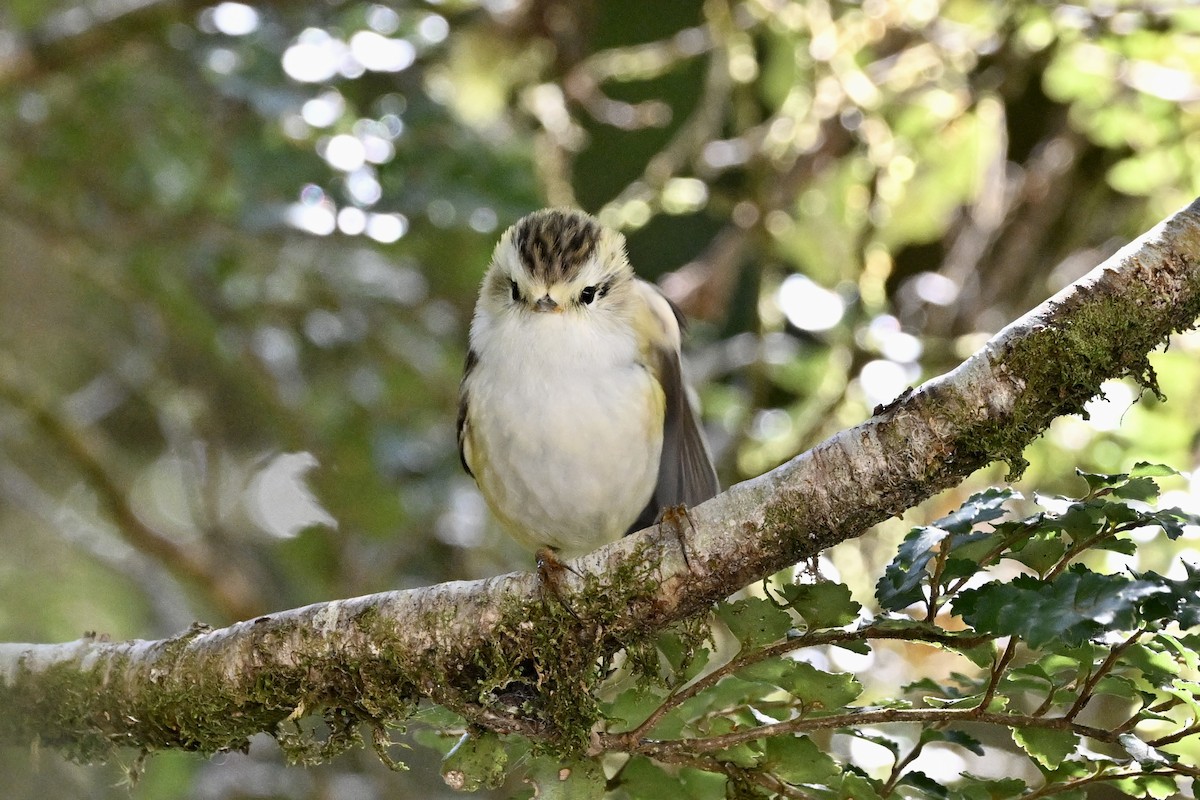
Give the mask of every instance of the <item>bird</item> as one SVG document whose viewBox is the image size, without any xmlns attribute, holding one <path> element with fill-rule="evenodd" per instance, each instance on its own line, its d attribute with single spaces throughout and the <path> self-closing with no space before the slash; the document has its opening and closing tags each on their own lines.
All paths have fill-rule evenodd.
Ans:
<svg viewBox="0 0 1200 800">
<path fill-rule="evenodd" d="M 502 234 L 483 279 L 470 328 L 468 354 L 460 386 L 457 430 L 460 459 L 502 528 L 523 546 L 536 552 L 540 571 L 545 562 L 557 565 L 657 522 L 664 510 L 695 507 L 719 492 L 718 476 L 684 384 L 681 360 L 682 313 L 656 286 L 636 276 L 627 256 L 624 236 L 581 210 L 551 207 L 524 216 Z"/>
</svg>

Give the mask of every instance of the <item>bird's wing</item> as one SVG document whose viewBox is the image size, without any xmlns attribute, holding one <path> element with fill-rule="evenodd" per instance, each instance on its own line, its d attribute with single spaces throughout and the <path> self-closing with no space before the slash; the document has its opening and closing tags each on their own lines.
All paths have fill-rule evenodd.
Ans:
<svg viewBox="0 0 1200 800">
<path fill-rule="evenodd" d="M 467 387 L 467 381 L 478 360 L 478 356 L 473 349 L 468 349 L 463 378 L 460 384 L 458 413 L 457 418 L 457 441 L 461 465 L 468 475 L 475 477 L 469 464 L 469 456 L 467 450 L 467 434 L 469 398 Z"/>
<path fill-rule="evenodd" d="M 649 311 L 653 314 L 650 336 L 651 351 L 649 360 L 664 393 L 665 403 L 663 442 L 656 488 L 648 506 L 635 522 L 631 530 L 636 530 L 654 523 L 662 509 L 680 504 L 693 507 L 716 495 L 719 489 L 716 473 L 683 381 L 680 351 L 681 330 L 684 326 L 684 319 L 679 309 L 651 284 L 638 280 L 637 285 Z"/>
</svg>

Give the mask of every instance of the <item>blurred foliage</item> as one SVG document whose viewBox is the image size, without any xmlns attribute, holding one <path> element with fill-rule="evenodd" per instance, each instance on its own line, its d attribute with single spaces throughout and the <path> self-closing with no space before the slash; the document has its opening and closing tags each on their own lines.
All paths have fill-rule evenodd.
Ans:
<svg viewBox="0 0 1200 800">
<path fill-rule="evenodd" d="M 546 204 L 579 204 L 626 232 L 635 268 L 663 285 L 691 316 L 690 365 L 725 484 L 761 473 L 894 398 L 906 386 L 949 369 L 995 332 L 1200 191 L 1200 9 L 1172 0 L 1059 3 L 938 0 L 636 2 L 632 0 L 445 0 L 421 3 L 239 3 L 10 0 L 0 11 L 0 534 L 0 641 L 64 641 L 92 629 L 118 638 L 166 636 L 198 619 L 214 624 L 318 600 L 524 568 L 529 558 L 493 534 L 472 483 L 459 469 L 452 436 L 456 393 L 475 288 L 500 230 L 525 212 Z M 1192 469 L 1200 384 L 1197 336 L 1181 336 L 1155 361 L 1166 404 L 1114 382 L 1085 419 L 1061 419 L 1031 449 L 1022 491 L 1068 492 L 1074 469 L 1119 473 L 1143 458 Z M 151 760 L 133 797 L 368 797 L 445 790 L 432 767 L 394 776 L 361 752 L 314 770 L 287 769 L 270 742 L 208 763 L 178 753 Z M 1004 473 L 995 469 L 822 559 L 864 605 L 907 526 L 928 523 Z M 0 756 L 8 796 L 127 797 L 116 768 L 85 768 L 6 749 Z M 1139 569 L 1167 572 L 1180 554 L 1195 559 L 1194 534 L 1139 547 Z M 898 651 L 871 679 L 896 686 L 921 678 L 920 658 Z M 1166 499 L 1196 509 L 1200 484 L 1177 478 Z"/>
</svg>

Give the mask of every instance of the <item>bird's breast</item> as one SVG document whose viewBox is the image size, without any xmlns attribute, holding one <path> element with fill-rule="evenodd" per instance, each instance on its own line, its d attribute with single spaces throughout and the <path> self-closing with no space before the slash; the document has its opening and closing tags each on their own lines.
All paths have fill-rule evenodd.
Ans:
<svg viewBox="0 0 1200 800">
<path fill-rule="evenodd" d="M 594 330 L 576 331 L 564 324 L 551 336 L 531 336 L 520 330 L 497 338 L 481 352 L 469 386 L 471 450 L 482 455 L 472 467 L 490 506 L 511 534 L 531 547 L 553 546 L 572 556 L 620 537 L 648 502 L 656 481 L 662 444 L 663 392 L 652 372 L 641 361 L 633 338 L 623 335 L 604 338 Z"/>
</svg>

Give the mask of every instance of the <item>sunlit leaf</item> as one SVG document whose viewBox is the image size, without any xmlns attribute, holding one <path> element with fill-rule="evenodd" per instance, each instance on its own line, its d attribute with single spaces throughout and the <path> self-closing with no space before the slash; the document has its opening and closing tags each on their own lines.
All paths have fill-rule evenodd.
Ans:
<svg viewBox="0 0 1200 800">
<path fill-rule="evenodd" d="M 448 784 L 462 790 L 472 792 L 484 787 L 497 788 L 503 781 L 507 770 L 508 755 L 504 745 L 496 734 L 487 733 L 476 735 L 463 735 L 459 742 L 442 760 L 442 774 Z"/>
<path fill-rule="evenodd" d="M 841 770 L 831 757 L 824 752 L 807 736 L 778 736 L 767 740 L 766 753 L 762 766 L 784 781 L 793 784 L 809 784 L 826 783 L 839 774 Z"/>
<path fill-rule="evenodd" d="M 800 614 L 810 628 L 816 629 L 848 625 L 857 619 L 861 605 L 852 599 L 850 589 L 846 585 L 829 581 L 822 581 L 811 584 L 785 584 L 779 589 L 790 607 Z"/>
<path fill-rule="evenodd" d="M 1056 769 L 1066 757 L 1073 753 L 1078 745 L 1078 736 L 1071 731 L 1028 727 L 1012 729 L 1012 735 L 1014 740 L 1022 749 L 1043 766 L 1049 769 Z"/>
<path fill-rule="evenodd" d="M 1163 590 L 1150 582 L 1096 573 L 1077 565 L 1049 582 L 1028 576 L 1019 576 L 1009 583 L 994 583 L 959 594 L 954 601 L 955 611 L 972 627 L 994 634 L 1019 636 L 1032 647 L 1041 647 L 1055 640 L 1074 646 L 1110 630 L 1127 630 L 1133 625 L 1138 602 Z"/>
<path fill-rule="evenodd" d="M 925 598 L 924 584 L 928 577 L 926 569 L 935 554 L 935 548 L 951 535 L 950 531 L 934 525 L 913 529 L 901 543 L 896 557 L 887 567 L 876 585 L 876 596 L 881 606 L 886 610 L 899 611 Z"/>
<path fill-rule="evenodd" d="M 570 763 L 563 763 L 556 759 L 541 757 L 534 760 L 528 770 L 525 781 L 534 787 L 535 796 L 549 800 L 591 800 L 602 795 L 605 788 L 605 778 L 603 769 L 597 761 L 587 760 Z"/>
<path fill-rule="evenodd" d="M 754 648 L 776 641 L 784 637 L 792 626 L 792 619 L 788 613 L 763 598 L 748 598 L 729 603 L 718 605 L 717 616 L 730 630 L 744 648 Z"/>
</svg>

